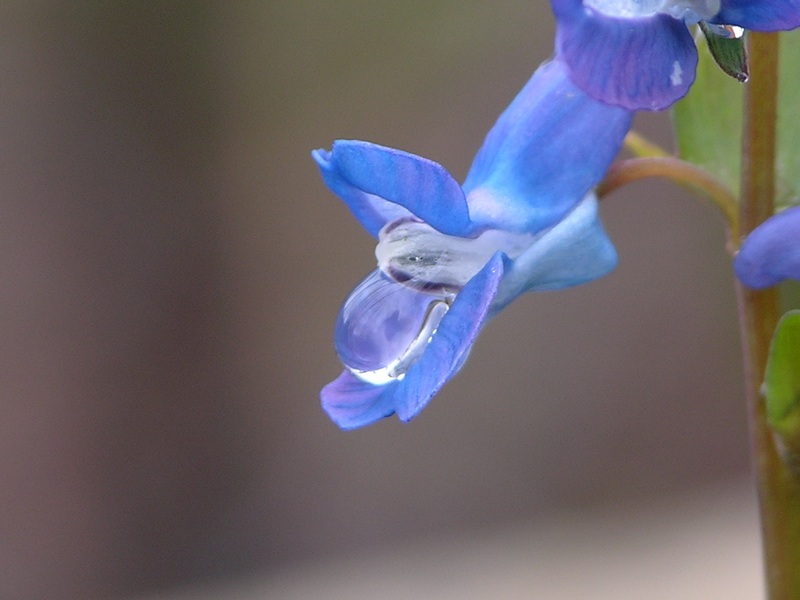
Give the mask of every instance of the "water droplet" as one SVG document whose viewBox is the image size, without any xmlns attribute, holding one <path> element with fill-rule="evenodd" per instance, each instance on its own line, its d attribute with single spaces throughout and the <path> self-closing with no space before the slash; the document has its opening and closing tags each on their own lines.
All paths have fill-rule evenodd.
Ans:
<svg viewBox="0 0 800 600">
<path fill-rule="evenodd" d="M 411 365 L 419 359 L 450 305 L 443 296 L 427 294 L 400 284 L 385 275 L 379 270 L 375 270 L 362 281 L 351 294 L 340 311 L 335 330 L 335 345 L 341 361 L 357 376 L 378 386 L 402 377 Z"/>
</svg>

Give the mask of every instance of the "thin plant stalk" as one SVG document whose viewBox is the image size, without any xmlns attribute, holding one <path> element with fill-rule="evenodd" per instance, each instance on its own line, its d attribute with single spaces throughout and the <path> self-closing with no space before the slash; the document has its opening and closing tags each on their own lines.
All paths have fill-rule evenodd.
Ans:
<svg viewBox="0 0 800 600">
<path fill-rule="evenodd" d="M 737 290 L 751 446 L 759 503 L 763 540 L 766 586 L 769 600 L 800 600 L 800 480 L 782 459 L 766 417 L 765 406 L 761 391 L 771 339 L 779 317 L 779 296 L 775 287 L 760 291 L 748 289 L 737 283 Z M 751 76 L 745 92 L 742 158 L 741 198 L 739 216 L 739 233 L 742 238 L 774 213 L 775 163 L 777 131 L 778 34 L 750 32 L 748 36 Z"/>
</svg>

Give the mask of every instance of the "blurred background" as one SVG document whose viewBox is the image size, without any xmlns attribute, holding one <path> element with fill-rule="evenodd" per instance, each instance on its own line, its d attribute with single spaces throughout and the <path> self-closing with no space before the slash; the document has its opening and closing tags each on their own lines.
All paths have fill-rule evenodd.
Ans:
<svg viewBox="0 0 800 600">
<path fill-rule="evenodd" d="M 622 259 L 613 275 L 574 290 L 524 296 L 485 329 L 466 367 L 410 425 L 390 419 L 363 430 L 341 433 L 318 408 L 318 389 L 341 371 L 332 343 L 333 322 L 345 296 L 374 265 L 373 242 L 323 184 L 308 152 L 340 138 L 364 139 L 434 158 L 461 180 L 492 121 L 552 50 L 553 20 L 545 0 L 490 3 L 478 0 L 372 0 L 240 2 L 0 1 L 0 306 L 4 344 L 0 348 L 0 597 L 6 600 L 118 598 L 278 573 L 333 556 L 360 556 L 421 538 L 546 521 L 549 515 L 635 506 L 652 498 L 665 503 L 696 489 L 747 476 L 749 468 L 733 287 L 721 217 L 712 209 L 665 183 L 635 184 L 602 202 L 602 216 Z M 637 129 L 666 145 L 671 143 L 667 114 L 638 116 Z"/>
</svg>

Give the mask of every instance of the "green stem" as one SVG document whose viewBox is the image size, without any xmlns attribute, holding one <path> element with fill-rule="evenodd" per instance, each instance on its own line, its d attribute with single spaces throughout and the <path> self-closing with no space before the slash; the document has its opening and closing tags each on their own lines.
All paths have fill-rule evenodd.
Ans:
<svg viewBox="0 0 800 600">
<path fill-rule="evenodd" d="M 688 188 L 705 196 L 718 207 L 725 217 L 729 228 L 731 239 L 738 243 L 738 202 L 728 187 L 702 168 L 672 156 L 651 155 L 648 157 L 623 160 L 612 165 L 603 181 L 598 187 L 597 193 L 601 198 L 621 187 L 637 180 L 653 177 L 666 178 L 684 187 Z"/>
<path fill-rule="evenodd" d="M 650 157 L 660 157 L 669 156 L 669 153 L 658 145 L 652 142 L 634 130 L 630 130 L 626 136 L 623 143 L 625 148 L 631 152 L 634 156 L 639 158 Z"/>
<path fill-rule="evenodd" d="M 770 342 L 779 317 L 778 293 L 775 287 L 760 292 L 737 285 L 748 413 L 762 527 L 768 600 L 800 600 L 800 481 L 782 460 L 776 448 L 774 437 L 766 419 L 765 408 L 760 389 L 766 366 Z M 774 213 L 778 62 L 778 35 L 752 32 L 748 34 L 751 77 L 745 93 L 742 163 L 741 201 L 739 217 L 740 233 L 742 238 Z"/>
</svg>

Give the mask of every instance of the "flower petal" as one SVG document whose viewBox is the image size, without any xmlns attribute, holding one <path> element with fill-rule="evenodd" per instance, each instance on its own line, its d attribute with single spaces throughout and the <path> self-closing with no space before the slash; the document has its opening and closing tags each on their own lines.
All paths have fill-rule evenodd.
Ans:
<svg viewBox="0 0 800 600">
<path fill-rule="evenodd" d="M 716 23 L 737 25 L 746 29 L 761 31 L 769 31 L 788 30 L 800 27 L 800 0 L 723 0 L 721 11 L 710 21 Z"/>
<path fill-rule="evenodd" d="M 445 315 L 420 360 L 409 369 L 404 378 L 395 389 L 395 405 L 398 417 L 405 422 L 416 416 L 439 390 L 463 365 L 475 340 L 483 325 L 502 279 L 504 270 L 502 254 L 497 252 L 487 264 L 458 294 L 451 308 Z"/>
<path fill-rule="evenodd" d="M 600 221 L 596 196 L 592 192 L 562 221 L 540 236 L 528 250 L 510 263 L 492 309 L 492 316 L 500 311 L 523 292 L 561 289 L 584 283 L 606 275 L 617 266 L 617 254 Z"/>
<path fill-rule="evenodd" d="M 410 216 L 410 212 L 398 205 L 388 201 L 378 196 L 367 193 L 346 180 L 331 162 L 331 153 L 323 149 L 319 149 L 312 152 L 312 157 L 317 163 L 324 181 L 328 187 L 346 203 L 355 217 L 368 232 L 376 238 L 381 228 L 387 223 L 402 218 Z"/>
<path fill-rule="evenodd" d="M 450 309 L 445 315 L 419 361 L 406 372 L 403 378 L 382 386 L 373 385 L 359 379 L 349 371 L 345 371 L 335 380 L 322 389 L 321 398 L 323 408 L 333 421 L 343 429 L 351 429 L 370 424 L 396 412 L 401 420 L 408 421 L 418 414 L 443 385 L 463 366 L 471 347 L 485 320 L 503 275 L 503 256 L 498 252 L 487 264 L 459 293 Z"/>
<path fill-rule="evenodd" d="M 473 221 L 483 226 L 518 232 L 535 232 L 552 226 L 572 210 L 588 191 L 600 181 L 619 150 L 632 120 L 632 112 L 593 100 L 580 91 L 570 80 L 566 67 L 557 59 L 542 65 L 500 117 L 486 138 L 472 165 L 464 185 Z"/>
<path fill-rule="evenodd" d="M 461 187 L 448 171 L 436 162 L 402 151 L 362 141 L 339 140 L 334 143 L 329 159 L 331 167 L 348 183 L 363 192 L 377 196 L 403 207 L 439 231 L 451 235 L 468 236 L 476 231 L 470 219 L 468 207 Z"/>
<path fill-rule="evenodd" d="M 737 276 L 746 286 L 756 289 L 762 289 L 776 285 L 787 279 L 800 280 L 800 206 L 794 206 L 775 215 L 753 230 L 742 245 L 734 260 L 734 269 Z"/>
<path fill-rule="evenodd" d="M 398 385 L 397 381 L 383 386 L 376 386 L 363 381 L 355 376 L 349 371 L 345 369 L 338 378 L 324 387 L 321 392 L 321 401 L 323 409 L 334 422 L 341 428 L 346 430 L 365 426 L 392 415 L 395 411 L 394 405 L 395 401 L 394 392 Z"/>
<path fill-rule="evenodd" d="M 583 91 L 598 100 L 632 110 L 660 110 L 668 107 L 687 93 L 694 80 L 698 57 L 693 40 L 684 22 L 665 14 L 657 14 L 647 17 L 621 18 L 608 16 L 584 6 L 580 0 L 551 0 L 557 17 L 556 54 L 568 64 L 572 79 Z"/>
</svg>

